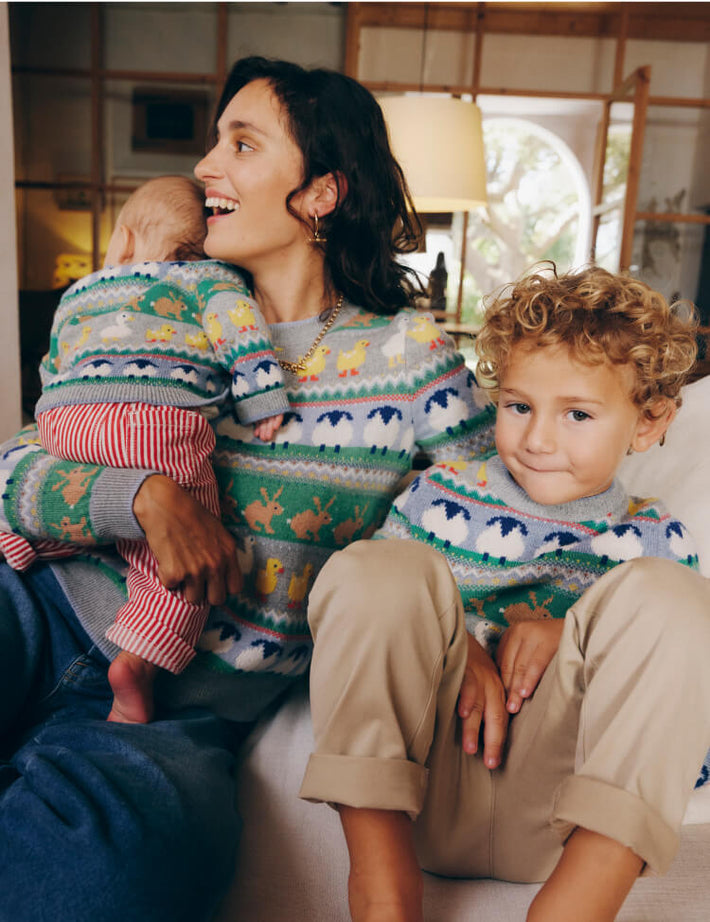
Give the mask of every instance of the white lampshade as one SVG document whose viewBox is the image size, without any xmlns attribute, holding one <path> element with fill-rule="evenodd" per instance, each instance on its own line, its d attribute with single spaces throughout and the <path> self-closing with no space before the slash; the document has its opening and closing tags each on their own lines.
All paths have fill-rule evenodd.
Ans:
<svg viewBox="0 0 710 922">
<path fill-rule="evenodd" d="M 382 97 L 378 100 L 383 111 L 393 152 L 402 167 L 417 210 L 423 212 L 441 212 L 466 211 L 486 203 L 486 172 L 480 110 L 474 103 L 448 97 L 415 95 Z"/>
</svg>

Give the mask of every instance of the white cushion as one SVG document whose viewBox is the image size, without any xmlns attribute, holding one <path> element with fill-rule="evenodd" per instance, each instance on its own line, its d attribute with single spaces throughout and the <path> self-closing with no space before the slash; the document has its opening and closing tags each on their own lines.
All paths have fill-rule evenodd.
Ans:
<svg viewBox="0 0 710 922">
<path fill-rule="evenodd" d="M 689 529 L 695 540 L 699 555 L 701 570 L 706 576 L 710 576 L 710 518 L 708 514 L 710 486 L 710 376 L 699 380 L 683 389 L 683 403 L 669 429 L 663 446 L 656 445 L 644 453 L 633 454 L 624 460 L 619 475 L 627 490 L 637 496 L 661 498 L 674 515 Z"/>
</svg>

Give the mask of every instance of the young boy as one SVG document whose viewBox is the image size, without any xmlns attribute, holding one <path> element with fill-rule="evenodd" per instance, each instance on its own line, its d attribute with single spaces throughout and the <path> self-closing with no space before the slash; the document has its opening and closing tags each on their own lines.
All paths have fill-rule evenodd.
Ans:
<svg viewBox="0 0 710 922">
<path fill-rule="evenodd" d="M 594 269 L 564 276 L 533 274 L 512 286 L 489 306 L 478 342 L 478 379 L 497 403 L 496 454 L 484 461 L 438 464 L 419 475 L 395 503 L 376 539 L 414 539 L 440 551 L 458 587 L 469 635 L 460 628 L 442 567 L 430 556 L 405 550 L 411 541 L 388 542 L 379 552 L 363 542 L 332 558 L 311 595 L 309 616 L 315 644 L 311 673 L 311 702 L 316 747 L 300 789 L 303 798 L 337 804 L 351 859 L 350 906 L 354 921 L 422 922 L 420 865 L 449 876 L 496 876 L 512 880 L 548 880 L 531 907 L 528 922 L 576 919 L 611 922 L 645 860 L 661 869 L 672 856 L 672 822 L 682 819 L 684 790 L 675 790 L 671 777 L 692 783 L 683 754 L 699 765 L 708 742 L 688 732 L 693 746 L 675 752 L 676 765 L 666 776 L 654 763 L 674 717 L 664 713 L 646 744 L 635 743 L 628 723 L 614 722 L 626 704 L 656 698 L 642 691 L 652 654 L 641 647 L 638 623 L 604 625 L 605 647 L 586 651 L 587 637 L 567 634 L 563 665 L 545 675 L 560 645 L 567 612 L 592 584 L 623 561 L 642 556 L 664 557 L 695 569 L 698 561 L 687 530 L 656 501 L 630 498 L 614 475 L 625 455 L 661 441 L 680 403 L 680 389 L 695 358 L 694 325 L 673 313 L 662 297 L 635 280 Z M 591 808 L 600 830 L 578 818 L 594 783 L 614 806 Z M 361 575 L 376 587 L 360 604 L 342 597 L 338 588 Z M 566 809 L 554 819 L 567 842 L 563 852 L 551 822 L 562 782 L 573 778 Z M 597 710 L 603 726 L 617 727 L 614 747 L 599 755 Z M 576 758 L 596 757 L 594 781 L 573 776 Z M 635 825 L 631 843 L 615 830 Z M 609 648 L 616 649 L 615 665 L 603 666 Z M 667 787 L 673 788 L 673 810 L 667 810 Z M 615 667 L 617 687 L 605 685 Z M 530 700 L 545 677 L 538 701 Z M 612 639 L 626 631 L 621 647 Z"/>
<path fill-rule="evenodd" d="M 229 398 L 242 425 L 255 423 L 255 436 L 270 442 L 289 406 L 281 374 L 263 319 L 241 276 L 229 265 L 204 259 L 202 247 L 205 236 L 203 192 L 191 179 L 168 175 L 146 183 L 132 194 L 122 209 L 108 247 L 104 269 L 79 281 L 63 295 L 53 322 L 49 351 L 41 366 L 43 390 L 35 411 L 43 449 L 52 455 L 72 461 L 118 467 L 142 468 L 166 474 L 188 489 L 216 516 L 220 514 L 216 481 L 210 460 L 216 439 L 206 417 Z M 209 606 L 189 602 L 181 592 L 167 590 L 158 579 L 158 566 L 146 543 L 122 542 L 117 548 L 129 564 L 127 600 L 106 636 L 123 649 L 108 671 L 115 698 L 109 720 L 147 722 L 152 715 L 152 681 L 157 666 L 178 674 L 192 658 Z M 30 543 L 17 535 L 2 534 L 0 548 L 14 569 L 25 569 L 38 556 L 51 557 L 77 550 L 55 541 Z"/>
<path fill-rule="evenodd" d="M 397 500 L 377 537 L 407 537 L 430 543 L 446 556 L 461 592 L 469 630 L 493 654 L 510 625 L 564 617 L 575 600 L 605 572 L 625 560 L 641 556 L 666 557 L 697 568 L 694 546 L 683 524 L 673 519 L 658 500 L 630 498 L 614 476 L 626 453 L 645 450 L 662 438 L 680 403 L 679 391 L 695 357 L 694 325 L 675 315 L 660 296 L 642 283 L 597 269 L 558 278 L 527 277 L 490 305 L 476 347 L 479 360 L 476 377 L 496 404 L 496 453 L 485 462 L 440 464 L 422 473 Z M 518 710 L 521 702 L 517 689 L 512 689 L 509 709 Z M 498 658 L 508 669 L 504 642 Z"/>
</svg>

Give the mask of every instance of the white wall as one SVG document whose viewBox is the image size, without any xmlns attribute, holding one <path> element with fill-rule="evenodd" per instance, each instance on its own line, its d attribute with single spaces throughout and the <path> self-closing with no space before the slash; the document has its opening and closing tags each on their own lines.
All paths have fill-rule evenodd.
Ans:
<svg viewBox="0 0 710 922">
<path fill-rule="evenodd" d="M 0 4 L 0 213 L 5 217 L 0 226 L 0 354 L 2 393 L 0 401 L 0 442 L 9 437 L 21 426 L 18 298 L 17 293 L 17 273 L 14 189 L 14 170 L 10 58 L 7 2 Z"/>
</svg>

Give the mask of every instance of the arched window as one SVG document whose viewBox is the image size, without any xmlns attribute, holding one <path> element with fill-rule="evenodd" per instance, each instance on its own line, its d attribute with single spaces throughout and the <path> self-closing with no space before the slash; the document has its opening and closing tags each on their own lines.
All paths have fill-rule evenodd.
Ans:
<svg viewBox="0 0 710 922">
<path fill-rule="evenodd" d="M 554 260 L 560 272 L 584 264 L 588 259 L 591 200 L 588 181 L 579 162 L 566 143 L 551 131 L 531 121 L 508 117 L 492 117 L 483 121 L 487 166 L 488 208 L 470 214 L 467 231 L 464 288 L 463 319 L 474 321 L 479 313 L 481 296 L 518 277 L 528 268 L 540 260 Z M 455 216 L 453 237 L 457 237 L 456 224 L 462 224 L 462 216 Z"/>
<path fill-rule="evenodd" d="M 488 206 L 468 215 L 461 320 L 467 323 L 478 323 L 482 312 L 481 297 L 514 279 L 540 260 L 554 260 L 560 272 L 588 262 L 591 219 L 591 198 L 588 180 L 578 159 L 563 140 L 551 131 L 532 121 L 517 117 L 488 116 L 482 121 L 486 155 Z M 447 309 L 454 312 L 457 304 L 464 215 L 458 212 L 451 221 L 428 220 L 426 253 L 408 257 L 406 261 L 425 276 L 429 275 L 439 253 L 443 253 L 448 272 Z"/>
</svg>

